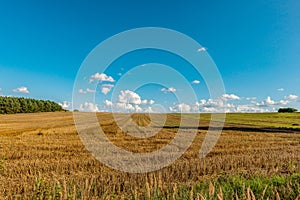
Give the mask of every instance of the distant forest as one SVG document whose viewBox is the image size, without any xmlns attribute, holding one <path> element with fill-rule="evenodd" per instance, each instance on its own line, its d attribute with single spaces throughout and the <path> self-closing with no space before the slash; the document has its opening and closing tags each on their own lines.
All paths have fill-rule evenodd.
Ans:
<svg viewBox="0 0 300 200">
<path fill-rule="evenodd" d="M 62 111 L 64 110 L 60 105 L 55 102 L 47 100 L 38 100 L 27 98 L 6 97 L 1 97 L 0 95 L 0 114 L 4 114 L 25 113 L 46 112 Z"/>
</svg>

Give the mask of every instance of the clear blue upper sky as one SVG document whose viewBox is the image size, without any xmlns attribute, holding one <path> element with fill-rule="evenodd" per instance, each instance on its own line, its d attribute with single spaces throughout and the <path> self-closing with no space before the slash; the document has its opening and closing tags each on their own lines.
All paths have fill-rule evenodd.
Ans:
<svg viewBox="0 0 300 200">
<path fill-rule="evenodd" d="M 223 79 L 227 95 L 222 98 L 209 100 L 209 96 L 205 95 L 205 85 L 200 77 L 193 77 L 192 71 L 182 72 L 189 76 L 191 82 L 199 78 L 200 84 L 193 84 L 194 89 L 199 90 L 198 98 L 207 100 L 199 103 L 203 111 L 217 111 L 221 109 L 232 111 L 268 111 L 283 106 L 293 106 L 299 109 L 300 83 L 300 0 L 269 0 L 263 1 L 259 0 L 249 1 L 240 0 L 214 1 L 173 1 L 169 0 L 163 1 L 155 0 L 99 1 L 17 1 L 0 1 L 0 94 L 4 95 L 21 96 L 43 99 L 49 99 L 59 102 L 72 102 L 73 83 L 80 65 L 91 50 L 102 41 L 117 33 L 133 28 L 144 27 L 164 27 L 181 32 L 191 37 L 204 46 L 218 67 Z M 122 96 L 129 98 L 136 95 L 149 103 L 145 104 L 133 102 L 122 106 L 140 107 L 144 109 L 151 107 L 149 101 L 153 99 L 157 104 L 164 104 L 169 111 L 177 110 L 190 111 L 196 102 L 173 102 L 172 95 L 177 93 L 169 87 L 164 90 L 158 86 L 146 87 L 142 90 L 120 94 L 119 99 L 111 99 L 112 85 L 117 82 L 109 82 L 97 87 L 98 100 L 97 105 L 83 104 L 81 109 L 104 110 L 111 104 L 116 105 Z M 150 58 L 155 56 L 157 52 L 151 52 L 146 56 L 137 52 L 136 55 L 119 61 L 124 66 L 128 64 L 129 68 L 117 66 L 109 71 L 113 79 L 117 81 L 120 74 L 136 64 L 158 61 Z M 169 65 L 177 65 L 169 55 L 162 56 L 162 62 L 166 64 L 169 56 Z M 180 86 L 174 82 L 174 89 L 180 92 Z M 103 87 L 111 89 L 107 94 L 103 94 Z M 87 93 L 86 88 L 82 88 L 81 94 Z M 221 102 L 225 99 L 229 100 L 228 104 Z"/>
</svg>

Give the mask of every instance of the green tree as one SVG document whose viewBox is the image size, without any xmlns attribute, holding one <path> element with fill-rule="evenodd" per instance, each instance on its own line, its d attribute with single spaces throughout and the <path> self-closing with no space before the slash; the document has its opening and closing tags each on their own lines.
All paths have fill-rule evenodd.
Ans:
<svg viewBox="0 0 300 200">
<path fill-rule="evenodd" d="M 293 108 L 281 108 L 277 111 L 280 113 L 290 113 L 297 112 L 297 109 Z"/>
<path fill-rule="evenodd" d="M 63 110 L 63 108 L 58 104 L 52 101 L 46 100 L 47 101 L 43 100 L 27 99 L 22 97 L 21 98 L 11 97 L 1 97 L 0 95 L 0 114 L 4 114 L 23 113 L 44 112 L 64 111 Z"/>
</svg>

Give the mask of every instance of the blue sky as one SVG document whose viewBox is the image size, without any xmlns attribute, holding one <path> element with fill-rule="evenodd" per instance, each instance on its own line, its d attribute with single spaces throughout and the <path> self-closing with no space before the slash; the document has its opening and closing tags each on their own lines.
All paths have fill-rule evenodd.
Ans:
<svg viewBox="0 0 300 200">
<path fill-rule="evenodd" d="M 150 111 L 160 106 L 169 112 L 184 111 L 219 112 L 275 111 L 278 107 L 292 106 L 300 109 L 299 99 L 300 93 L 300 61 L 299 57 L 300 49 L 300 2 L 296 0 L 279 1 L 275 0 L 259 1 L 160 1 L 156 0 L 138 1 L 118 1 L 1 1 L 0 11 L 0 95 L 10 96 L 21 96 L 40 99 L 50 99 L 68 106 L 72 100 L 73 87 L 77 72 L 85 58 L 99 43 L 116 34 L 130 29 L 144 27 L 162 27 L 175 30 L 185 34 L 197 41 L 206 48 L 205 52 L 211 56 L 218 68 L 223 79 L 226 92 L 222 97 L 211 99 L 202 76 L 197 75 L 191 66 L 183 60 L 167 52 L 151 50 L 137 51 L 121 57 L 114 62 L 104 73 L 107 77 L 101 76 L 94 76 L 95 82 L 89 83 L 91 77 L 97 73 L 87 74 L 86 81 L 92 86 L 88 86 L 79 91 L 74 91 L 81 95 L 92 95 L 96 96 L 96 102 L 82 102 L 81 109 L 99 111 L 113 109 L 122 109 L 133 111 Z M 187 89 L 171 76 L 161 75 L 162 79 L 170 79 L 171 86 L 165 88 L 160 85 L 146 85 L 134 91 L 130 86 L 130 81 L 123 83 L 119 90 L 114 91 L 120 78 L 136 66 L 154 62 L 164 64 L 180 71 L 188 81 L 196 94 L 198 100 L 176 100 L 176 96 Z M 110 76 L 114 81 L 103 80 Z M 148 74 L 138 74 L 141 79 Z M 197 79 L 201 83 L 191 83 Z"/>
</svg>

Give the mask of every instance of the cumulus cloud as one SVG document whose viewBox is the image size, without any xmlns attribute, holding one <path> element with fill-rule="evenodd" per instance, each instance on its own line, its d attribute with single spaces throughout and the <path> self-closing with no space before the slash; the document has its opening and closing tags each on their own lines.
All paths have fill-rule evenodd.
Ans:
<svg viewBox="0 0 300 200">
<path fill-rule="evenodd" d="M 115 81 L 112 76 L 109 76 L 103 73 L 99 74 L 101 73 L 96 73 L 90 77 L 90 82 L 98 81 L 101 82 L 115 82 Z"/>
<path fill-rule="evenodd" d="M 238 95 L 232 94 L 223 94 L 221 98 L 224 100 L 240 100 L 240 97 L 236 96 Z"/>
<path fill-rule="evenodd" d="M 286 101 L 287 100 L 295 100 L 299 97 L 296 95 L 291 94 L 287 96 L 285 96 Z"/>
<path fill-rule="evenodd" d="M 120 91 L 120 93 L 118 97 L 118 101 L 121 103 L 137 104 L 135 105 L 137 105 L 142 103 L 141 98 L 138 94 L 132 91 L 128 90 L 122 91 L 124 90 Z"/>
<path fill-rule="evenodd" d="M 198 52 L 206 51 L 208 49 L 204 47 L 199 47 L 201 48 L 197 49 L 197 53 Z"/>
<path fill-rule="evenodd" d="M 173 106 L 169 107 L 169 111 L 172 112 L 188 113 L 191 111 L 192 107 L 189 105 L 185 103 L 180 103 L 178 104 L 177 104 Z"/>
<path fill-rule="evenodd" d="M 278 103 L 278 105 L 285 105 L 289 103 L 289 101 L 287 100 L 280 100 Z"/>
<path fill-rule="evenodd" d="M 268 96 L 265 101 L 266 104 L 269 105 L 276 105 L 277 103 L 273 100 L 272 100 L 270 96 Z"/>
<path fill-rule="evenodd" d="M 279 104 L 273 100 L 272 100 L 270 96 L 269 95 L 266 99 L 261 102 L 255 104 L 258 106 L 265 107 Z"/>
<path fill-rule="evenodd" d="M 262 108 L 254 104 L 244 105 L 236 105 L 232 103 L 226 103 L 227 100 L 238 100 L 241 98 L 236 95 L 229 94 L 225 94 L 218 98 L 214 99 L 203 99 L 191 105 L 191 104 L 182 103 L 176 104 L 173 106 L 169 107 L 170 112 L 194 112 L 215 113 L 219 113 L 238 112 L 261 112 L 266 111 L 269 109 Z M 266 101 L 269 103 L 272 103 L 270 98 Z"/>
<path fill-rule="evenodd" d="M 200 81 L 199 80 L 195 80 L 191 82 L 194 84 L 200 84 Z"/>
<path fill-rule="evenodd" d="M 104 102 L 105 106 L 111 107 L 113 105 L 112 101 L 106 100 Z"/>
<path fill-rule="evenodd" d="M 134 108 L 135 108 L 135 112 L 143 112 L 143 110 L 139 105 L 135 105 Z"/>
<path fill-rule="evenodd" d="M 21 86 L 21 87 L 14 89 L 13 88 L 13 92 L 18 93 L 29 94 L 30 93 L 27 87 Z"/>
<path fill-rule="evenodd" d="M 176 89 L 172 87 L 168 88 L 162 88 L 161 91 L 165 93 L 171 92 L 174 93 L 176 92 Z"/>
<path fill-rule="evenodd" d="M 58 103 L 63 109 L 68 110 L 71 108 L 72 103 L 71 102 L 63 101 L 62 103 Z"/>
<path fill-rule="evenodd" d="M 142 100 L 141 103 L 142 104 L 144 105 L 148 103 L 149 102 L 145 99 L 146 100 Z"/>
<path fill-rule="evenodd" d="M 112 108 L 113 107 L 115 111 L 120 112 L 137 112 L 142 113 L 140 112 L 145 112 L 145 110 L 141 107 L 139 106 L 141 105 L 127 103 L 123 102 L 116 102 L 118 103 L 112 104 Z"/>
<path fill-rule="evenodd" d="M 288 99 L 288 96 L 285 100 L 281 100 L 277 102 L 273 100 L 272 100 L 270 96 L 269 95 L 266 99 L 260 102 L 256 103 L 257 106 L 262 107 L 267 107 L 279 105 L 284 105 L 288 104 L 290 99 Z"/>
<path fill-rule="evenodd" d="M 256 102 L 256 97 L 245 98 L 248 102 L 245 104 L 243 104 L 243 101 L 233 101 L 234 100 L 241 100 L 241 98 L 234 94 L 225 94 L 215 99 L 202 99 L 198 101 L 193 104 L 190 104 L 185 102 L 175 103 L 171 106 L 169 106 L 169 112 L 187 113 L 196 112 L 217 113 L 240 112 L 276 112 L 280 106 L 289 104 L 296 100 L 298 100 L 298 96 L 294 95 L 288 95 L 283 99 L 276 101 L 269 96 L 265 99 L 260 102 Z M 124 108 L 126 106 L 133 111 L 139 110 L 135 108 L 135 104 L 131 104 L 131 106 L 127 105 L 123 105 Z M 150 107 L 149 109 L 143 109 L 143 112 L 148 111 L 152 111 L 157 112 Z M 228 104 L 227 100 L 233 100 Z M 139 106 L 146 105 L 141 103 Z M 148 104 L 150 104 L 150 100 L 148 100 Z"/>
<path fill-rule="evenodd" d="M 101 87 L 101 92 L 106 95 L 107 94 L 109 93 L 114 86 L 115 85 L 109 84 L 103 84 Z"/>
<path fill-rule="evenodd" d="M 153 113 L 154 112 L 152 108 L 153 107 L 148 106 L 150 107 L 145 108 L 144 111 L 146 113 Z"/>
<path fill-rule="evenodd" d="M 183 103 L 181 103 L 177 105 L 177 109 L 181 112 L 183 113 L 187 113 L 190 112 L 191 108 L 190 105 Z"/>
<path fill-rule="evenodd" d="M 298 96 L 294 95 L 288 95 L 283 99 L 275 101 L 269 96 L 265 99 L 260 102 L 256 102 L 256 97 L 243 98 L 243 100 L 247 100 L 245 105 L 239 96 L 235 94 L 225 94 L 215 99 L 202 99 L 198 101 L 193 104 L 185 102 L 175 103 L 168 108 L 169 112 L 188 113 L 197 112 L 217 113 L 240 112 L 276 112 L 280 106 L 288 104 L 294 102 L 290 100 L 298 100 Z M 150 107 L 154 104 L 154 100 L 148 99 L 142 99 L 140 95 L 135 92 L 128 90 L 124 90 L 120 92 L 116 102 L 105 100 L 103 109 L 112 109 L 113 111 L 122 112 L 166 112 Z M 228 102 L 226 101 L 231 100 Z M 239 100 L 241 101 L 234 101 Z M 167 88 L 164 89 L 167 90 Z"/>
<path fill-rule="evenodd" d="M 150 101 L 149 99 L 149 104 L 152 105 L 156 102 L 155 101 L 151 99 Z"/>
<path fill-rule="evenodd" d="M 135 109 L 133 105 L 128 103 L 123 102 L 119 102 L 115 104 L 115 109 L 120 112 L 134 111 Z"/>
<path fill-rule="evenodd" d="M 91 112 L 99 112 L 98 105 L 90 102 L 85 102 L 85 103 L 80 105 L 79 108 L 80 111 Z"/>
<path fill-rule="evenodd" d="M 222 107 L 224 104 L 224 102 L 222 98 L 217 98 L 219 99 L 208 99 L 204 105 L 206 107 Z"/>
<path fill-rule="evenodd" d="M 284 88 L 278 88 L 277 91 L 281 91 L 280 92 L 284 91 Z"/>
<path fill-rule="evenodd" d="M 121 90 L 119 94 L 116 102 L 114 102 L 107 100 L 104 101 L 103 109 L 111 110 L 115 112 L 153 112 L 153 111 L 150 105 L 154 104 L 154 100 L 141 99 L 140 95 L 130 90 Z"/>
<path fill-rule="evenodd" d="M 193 104 L 190 104 L 185 102 L 175 103 L 171 106 L 168 107 L 170 112 L 186 113 L 197 112 L 218 113 L 239 112 L 275 112 L 278 110 L 279 106 L 286 105 L 293 102 L 290 100 L 297 100 L 299 96 L 293 95 L 288 95 L 284 99 L 276 101 L 269 96 L 265 99 L 260 102 L 256 102 L 256 97 L 251 97 L 247 98 L 247 104 L 243 104 L 243 101 L 232 101 L 235 100 L 241 100 L 241 98 L 234 94 L 225 94 L 215 99 L 202 99 L 198 101 Z M 154 100 L 141 99 L 141 98 L 138 94 L 130 90 L 120 91 L 117 102 L 113 102 L 106 100 L 104 103 L 104 107 L 109 107 L 115 111 L 122 112 L 161 112 L 161 111 L 153 109 L 150 105 L 154 104 Z M 227 100 L 232 100 L 229 104 Z"/>
</svg>

